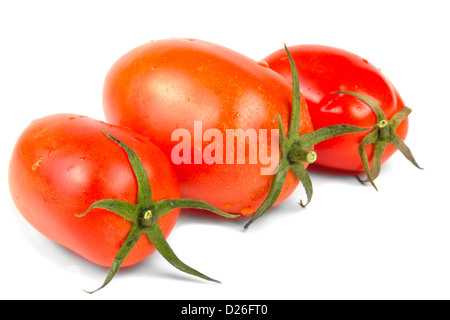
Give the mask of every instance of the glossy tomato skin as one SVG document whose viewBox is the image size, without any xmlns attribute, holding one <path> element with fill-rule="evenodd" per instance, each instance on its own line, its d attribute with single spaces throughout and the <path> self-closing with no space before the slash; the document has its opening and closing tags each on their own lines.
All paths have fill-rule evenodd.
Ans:
<svg viewBox="0 0 450 320">
<path fill-rule="evenodd" d="M 172 150 L 180 141 L 172 141 L 172 133 L 179 128 L 187 129 L 191 133 L 192 141 L 192 160 L 194 152 L 194 121 L 201 121 L 203 133 L 209 129 L 219 129 L 225 139 L 227 129 L 259 130 L 264 129 L 277 129 L 277 123 L 273 120 L 278 113 L 282 117 L 285 134 L 288 127 L 292 102 L 292 88 L 289 82 L 266 66 L 234 51 L 209 42 L 192 39 L 169 39 L 150 42 L 132 50 L 120 58 L 111 68 L 107 75 L 104 86 L 103 98 L 105 115 L 108 122 L 128 127 L 141 134 L 150 137 L 164 152 L 170 159 Z M 204 201 L 226 212 L 249 215 L 256 211 L 267 196 L 273 179 L 273 175 L 261 175 L 261 163 L 251 164 L 249 160 L 242 164 L 230 164 L 225 161 L 225 150 L 223 164 L 192 163 L 175 165 L 175 169 L 180 182 L 181 196 Z M 290 195 L 298 184 L 298 179 L 290 172 L 277 203 L 281 202 Z M 305 101 L 302 97 L 302 114 L 300 132 L 305 133 L 313 131 Z M 212 142 L 203 140 L 202 150 Z M 270 135 L 268 142 L 270 151 Z"/>
<path fill-rule="evenodd" d="M 43 235 L 99 265 L 109 267 L 130 230 L 131 223 L 114 213 L 98 208 L 93 209 L 89 214 L 82 217 L 74 216 L 83 213 L 96 201 L 104 199 L 117 199 L 135 204 L 137 200 L 137 182 L 126 154 L 123 149 L 104 135 L 101 131 L 106 131 L 132 148 L 139 156 L 148 174 L 154 200 L 179 198 L 179 188 L 177 179 L 169 161 L 161 151 L 145 137 L 138 135 L 130 130 L 107 124 L 87 117 L 71 114 L 57 114 L 34 120 L 21 134 L 14 148 L 9 167 L 9 184 L 12 197 L 19 211 L 28 222 Z M 134 265 L 147 257 L 156 250 L 146 237 L 142 236 L 122 266 Z M 175 224 L 179 213 L 179 208 L 158 220 L 165 237 L 169 235 Z"/>
<path fill-rule="evenodd" d="M 355 97 L 343 94 L 332 94 L 333 91 L 340 90 L 351 91 L 365 95 L 378 103 L 385 113 L 388 120 L 398 111 L 405 107 L 404 102 L 391 82 L 373 65 L 366 60 L 350 52 L 337 48 L 320 45 L 299 45 L 288 48 L 296 64 L 299 74 L 300 89 L 307 102 L 313 125 L 316 130 L 323 127 L 338 124 L 347 124 L 365 127 L 370 127 L 376 124 L 376 117 L 369 107 Z M 355 173 L 364 171 L 362 165 L 358 151 L 358 145 L 366 133 L 354 133 L 333 138 L 320 143 L 314 147 L 318 157 L 313 166 L 317 168 L 326 168 Z M 285 50 L 278 50 L 263 59 L 274 70 L 290 80 L 291 73 Z M 396 132 L 403 141 L 406 137 L 408 128 L 408 119 L 405 119 L 398 127 Z M 396 150 L 392 145 L 388 145 L 382 157 L 382 163 L 386 161 Z M 369 145 L 365 148 L 370 161 L 373 153 L 373 145 Z"/>
</svg>

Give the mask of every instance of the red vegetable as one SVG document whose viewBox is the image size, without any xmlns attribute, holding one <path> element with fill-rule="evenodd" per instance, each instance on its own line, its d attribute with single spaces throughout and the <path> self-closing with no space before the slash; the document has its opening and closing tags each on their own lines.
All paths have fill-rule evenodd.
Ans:
<svg viewBox="0 0 450 320">
<path fill-rule="evenodd" d="M 357 173 L 365 171 L 370 181 L 375 186 L 373 181 L 379 174 L 381 165 L 398 149 L 415 165 L 419 168 L 409 149 L 403 142 L 407 134 L 408 128 L 408 116 L 411 110 L 405 106 L 401 97 L 389 80 L 374 66 L 364 59 L 352 53 L 336 48 L 319 45 L 299 45 L 288 48 L 298 68 L 300 86 L 300 90 L 306 99 L 314 128 L 317 129 L 336 124 L 346 124 L 364 127 L 369 127 L 378 123 L 379 127 L 369 134 L 366 132 L 350 134 L 329 139 L 316 145 L 317 160 L 314 164 L 315 167 L 322 167 Z M 262 60 L 268 63 L 270 68 L 279 73 L 289 80 L 292 76 L 288 58 L 284 50 L 280 49 Z"/>
<path fill-rule="evenodd" d="M 105 115 L 108 122 L 131 128 L 142 135 L 149 136 L 176 164 L 175 169 L 179 178 L 182 196 L 205 201 L 224 211 L 248 216 L 256 212 L 253 220 L 261 215 L 272 206 L 286 199 L 294 190 L 300 179 L 307 190 L 308 202 L 312 193 L 312 186 L 305 169 L 315 159 L 311 148 L 319 140 L 317 135 L 305 137 L 314 130 L 304 100 L 299 94 L 293 96 L 291 84 L 266 66 L 236 52 L 218 45 L 200 40 L 184 39 L 170 39 L 150 42 L 132 50 L 123 56 L 112 66 L 105 80 L 103 98 Z M 226 139 L 228 132 L 240 130 L 253 134 L 253 138 Z M 262 163 L 261 154 L 249 151 L 256 146 L 268 155 L 276 156 L 270 164 Z M 281 145 L 272 145 L 280 138 L 271 136 L 272 128 L 276 133 L 280 127 L 282 136 L 289 134 L 289 139 L 281 139 Z M 277 175 L 262 174 L 262 170 L 270 165 L 275 169 L 280 163 Z M 245 155 L 240 163 L 235 158 L 239 144 L 245 148 Z M 267 143 L 262 143 L 260 134 L 266 129 Z M 211 140 L 224 142 L 221 146 L 211 145 Z M 205 154 L 213 157 L 206 162 Z M 185 135 L 173 135 L 179 130 Z M 288 154 L 291 149 L 295 149 L 288 158 Z M 281 147 L 281 157 L 277 154 Z M 182 152 L 182 159 L 177 157 Z M 194 140 L 200 137 L 200 142 Z"/>
<path fill-rule="evenodd" d="M 35 120 L 22 133 L 14 148 L 9 167 L 9 184 L 12 197 L 19 211 L 30 224 L 45 236 L 97 264 L 112 267 L 103 287 L 108 283 L 120 267 L 133 265 L 141 261 L 158 249 L 165 258 L 181 270 L 209 280 L 211 279 L 186 266 L 175 256 L 165 240 L 175 225 L 181 207 L 196 207 L 219 212 L 206 204 L 179 198 L 180 194 L 177 178 L 170 163 L 161 150 L 146 138 L 129 130 L 81 116 L 70 114 L 58 114 Z"/>
</svg>

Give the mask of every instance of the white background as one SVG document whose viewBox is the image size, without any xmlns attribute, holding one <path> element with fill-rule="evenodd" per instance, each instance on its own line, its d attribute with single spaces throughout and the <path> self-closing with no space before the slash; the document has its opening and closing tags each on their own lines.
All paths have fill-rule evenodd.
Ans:
<svg viewBox="0 0 450 320">
<path fill-rule="evenodd" d="M 0 105 L 2 112 L 1 198 L 3 205 L 0 216 L 0 299 L 350 299 L 450 299 L 450 219 L 448 177 L 449 148 L 447 139 L 449 110 L 450 68 L 448 5 L 445 0 L 409 1 L 261 1 L 172 1 L 20 1 L 1 1 L 0 8 Z M 380 192 L 361 185 L 351 177 L 334 177 L 312 173 L 315 195 L 307 210 L 298 206 L 299 197 L 304 196 L 301 187 L 285 202 L 256 223 L 246 232 L 241 231 L 244 221 L 223 222 L 183 213 L 168 242 L 183 261 L 212 277 L 220 280 L 223 284 L 212 284 L 181 273 L 156 254 L 137 266 L 122 270 L 109 286 L 94 295 L 85 294 L 82 289 L 93 290 L 103 282 L 107 270 L 93 265 L 46 239 L 28 225 L 15 208 L 8 191 L 7 170 L 10 153 L 17 137 L 33 119 L 59 112 L 79 113 L 103 120 L 101 95 L 104 76 L 114 61 L 127 51 L 147 41 L 171 37 L 192 37 L 210 41 L 226 46 L 258 60 L 283 46 L 310 43 L 331 45 L 357 53 L 379 67 L 395 85 L 405 101 L 413 110 L 407 142 L 424 171 L 417 170 L 398 153 L 385 165 L 377 182 Z"/>
</svg>

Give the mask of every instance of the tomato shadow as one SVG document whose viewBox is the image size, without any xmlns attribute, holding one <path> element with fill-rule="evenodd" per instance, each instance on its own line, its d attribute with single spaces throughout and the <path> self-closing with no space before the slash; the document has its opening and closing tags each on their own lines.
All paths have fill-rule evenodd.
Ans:
<svg viewBox="0 0 450 320">
<path fill-rule="evenodd" d="M 161 256 L 159 254 L 155 253 L 140 263 L 136 265 L 123 268 L 119 271 L 118 276 L 122 277 L 143 279 L 150 284 L 154 281 L 164 280 L 163 281 L 169 280 L 176 282 L 180 282 L 196 284 L 204 284 L 209 285 L 214 283 L 183 272 L 169 265 L 167 261 Z"/>
<path fill-rule="evenodd" d="M 348 185 L 361 186 L 370 186 L 370 183 L 364 183 L 358 180 L 358 176 L 362 180 L 366 179 L 365 173 L 361 172 L 338 170 L 317 166 L 313 164 L 308 166 L 308 171 L 310 174 L 314 185 L 319 184 L 324 184 L 328 182 L 335 182 L 344 183 Z"/>
<path fill-rule="evenodd" d="M 344 183 L 349 186 L 373 188 L 371 184 L 366 180 L 368 178 L 364 172 L 356 171 L 351 171 L 339 170 L 318 166 L 314 164 L 308 165 L 308 171 L 310 174 L 314 185 L 340 182 L 338 183 Z M 383 179 L 383 176 L 388 176 L 393 174 L 394 168 L 390 162 L 385 162 L 387 163 L 383 163 L 380 175 L 377 179 Z"/>
<path fill-rule="evenodd" d="M 314 164 L 310 164 L 308 167 L 308 171 L 309 171 L 316 174 L 320 174 L 334 176 L 340 177 L 339 176 L 345 177 L 352 176 L 357 176 L 357 175 L 361 176 L 364 174 L 363 172 L 355 171 L 338 170 L 330 168 L 319 166 Z"/>
<path fill-rule="evenodd" d="M 241 215 L 236 218 L 226 218 L 207 211 L 194 209 L 185 209 L 181 210 L 179 218 L 176 225 L 180 227 L 205 225 L 207 226 L 225 228 L 231 231 L 241 233 L 252 233 L 253 230 L 258 233 L 270 228 L 273 223 L 277 220 L 285 220 L 290 214 L 295 214 L 306 209 L 300 206 L 300 195 L 293 194 L 289 199 L 268 210 L 265 215 L 255 221 L 246 230 L 244 227 L 250 220 L 253 215 L 245 216 Z"/>
<path fill-rule="evenodd" d="M 40 258 L 44 261 L 59 269 L 67 272 L 68 276 L 75 278 L 82 274 L 83 276 L 87 275 L 89 281 L 94 281 L 98 279 L 103 279 L 107 272 L 107 268 L 94 264 L 71 250 L 49 239 L 34 229 L 29 223 L 19 216 L 18 216 L 16 221 L 18 230 L 31 248 L 38 253 Z M 80 290 L 86 289 L 80 287 Z"/>
</svg>

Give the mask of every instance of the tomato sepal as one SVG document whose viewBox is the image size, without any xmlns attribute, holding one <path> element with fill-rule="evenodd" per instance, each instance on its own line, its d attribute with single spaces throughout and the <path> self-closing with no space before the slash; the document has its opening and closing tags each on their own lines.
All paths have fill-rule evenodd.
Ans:
<svg viewBox="0 0 450 320">
<path fill-rule="evenodd" d="M 375 114 L 377 119 L 377 128 L 363 138 L 359 145 L 358 149 L 365 173 L 366 173 L 366 179 L 362 179 L 358 176 L 355 177 L 362 183 L 370 182 L 373 187 L 378 191 L 378 189 L 374 181 L 378 177 L 381 170 L 381 159 L 388 144 L 392 145 L 396 148 L 416 167 L 422 170 L 423 168 L 419 166 L 408 146 L 404 142 L 396 133 L 396 130 L 400 123 L 406 119 L 412 111 L 409 107 L 404 107 L 392 116 L 390 120 L 387 119 L 385 114 L 379 105 L 371 99 L 361 94 L 349 91 L 338 90 L 331 93 L 342 94 L 347 94 L 355 97 L 363 102 L 371 108 Z M 372 158 L 372 165 L 370 168 L 368 157 L 366 153 L 365 146 L 369 145 L 374 143 L 374 150 Z"/>
<path fill-rule="evenodd" d="M 290 166 L 289 162 L 285 159 L 281 159 L 279 165 L 278 170 L 274 177 L 270 190 L 268 195 L 260 207 L 259 207 L 250 220 L 244 227 L 244 229 L 248 229 L 248 228 L 254 221 L 258 219 L 262 216 L 271 208 L 278 198 L 280 194 L 288 173 Z"/>
<path fill-rule="evenodd" d="M 103 199 L 105 200 L 100 200 L 92 204 L 87 211 L 82 214 L 75 214 L 75 216 L 80 218 L 83 217 L 91 211 L 92 209 L 96 208 L 103 209 L 114 212 L 130 222 L 137 222 L 136 217 L 138 213 L 138 207 L 128 202 L 122 201 L 115 199 Z"/>
<path fill-rule="evenodd" d="M 131 164 L 133 171 L 138 183 L 138 191 L 137 202 L 139 206 L 144 207 L 151 207 L 153 204 L 151 187 L 150 187 L 147 173 L 142 163 L 136 153 L 130 148 L 122 142 L 116 138 L 107 133 L 108 132 L 102 131 L 106 136 L 113 141 L 123 148 L 127 155 L 130 164 Z"/>
<path fill-rule="evenodd" d="M 176 208 L 188 208 L 208 210 L 219 215 L 229 218 L 235 218 L 239 216 L 223 212 L 202 201 L 187 199 L 167 199 L 154 202 L 152 198 L 152 193 L 147 173 L 141 161 L 136 153 L 129 147 L 116 138 L 110 135 L 106 132 L 103 132 L 107 137 L 119 145 L 126 152 L 134 174 L 138 183 L 137 205 L 115 199 L 107 199 L 96 201 L 82 214 L 76 214 L 77 217 L 81 218 L 88 214 L 94 208 L 104 209 L 119 215 L 132 223 L 128 234 L 112 263 L 106 278 L 102 285 L 97 289 L 93 291 L 85 291 L 91 294 L 96 292 L 107 286 L 112 280 L 133 248 L 139 240 L 142 234 L 145 234 L 153 245 L 168 262 L 178 269 L 184 272 L 212 282 L 220 282 L 205 275 L 183 263 L 175 254 L 167 242 L 158 223 L 159 218 L 169 213 Z"/>
<path fill-rule="evenodd" d="M 296 175 L 302 183 L 306 192 L 307 200 L 306 204 L 305 205 L 301 199 L 300 201 L 300 206 L 304 208 L 308 205 L 312 198 L 313 194 L 313 188 L 311 179 L 305 167 L 299 163 L 298 163 L 291 165 L 291 168 Z"/>
<path fill-rule="evenodd" d="M 101 286 L 95 290 L 91 291 L 83 290 L 87 293 L 92 294 L 104 288 L 111 282 L 123 263 L 133 247 L 134 247 L 139 240 L 142 233 L 141 229 L 137 223 L 133 223 L 131 227 L 130 231 L 112 263 L 106 278 Z"/>
<path fill-rule="evenodd" d="M 161 255 L 171 264 L 176 268 L 186 273 L 196 276 L 205 280 L 213 282 L 220 283 L 220 281 L 211 278 L 190 267 L 181 261 L 176 255 L 172 249 L 167 242 L 159 226 L 156 223 L 151 226 L 145 230 L 145 233 L 149 239 Z"/>
<path fill-rule="evenodd" d="M 287 136 L 285 136 L 280 115 L 277 115 L 273 121 L 277 120 L 278 124 L 281 155 L 278 170 L 275 175 L 268 195 L 262 204 L 257 210 L 247 224 L 245 224 L 244 229 L 248 229 L 251 224 L 262 216 L 274 205 L 280 194 L 288 173 L 291 168 L 304 187 L 307 197 L 307 202 L 300 201 L 300 206 L 305 207 L 310 203 L 313 193 L 313 186 L 311 180 L 304 163 L 313 163 L 317 160 L 317 155 L 313 148 L 318 143 L 334 137 L 346 134 L 362 132 L 371 130 L 378 125 L 366 128 L 342 124 L 321 128 L 310 133 L 301 135 L 299 133 L 301 114 L 301 105 L 299 79 L 296 65 L 286 45 L 285 50 L 287 54 L 290 64 L 292 76 L 292 104 L 291 117 Z"/>
<path fill-rule="evenodd" d="M 176 208 L 192 208 L 209 211 L 226 218 L 236 218 L 240 216 L 238 215 L 226 213 L 217 209 L 213 206 L 203 201 L 191 199 L 172 199 L 170 200 L 159 200 L 155 205 L 155 209 L 157 207 L 158 217 L 160 217 Z"/>
</svg>

